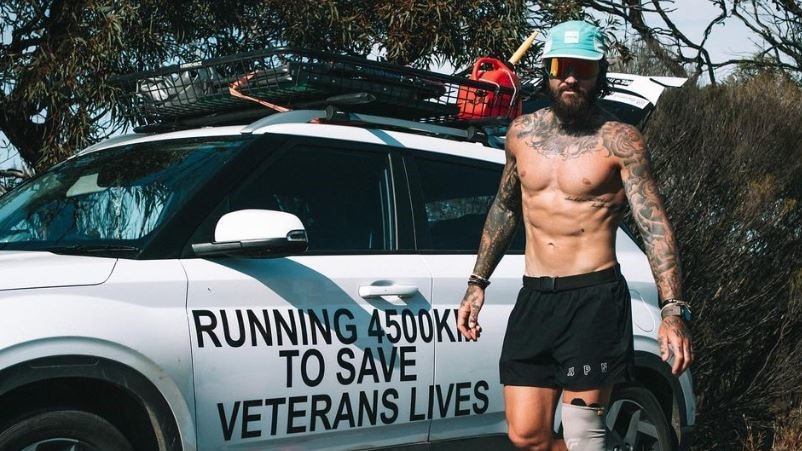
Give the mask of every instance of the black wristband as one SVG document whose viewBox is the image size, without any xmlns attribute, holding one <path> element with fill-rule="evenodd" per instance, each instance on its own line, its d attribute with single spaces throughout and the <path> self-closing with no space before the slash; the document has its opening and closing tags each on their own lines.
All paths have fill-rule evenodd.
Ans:
<svg viewBox="0 0 802 451">
<path fill-rule="evenodd" d="M 659 304 L 659 307 L 663 307 L 669 304 L 679 303 L 680 304 L 687 304 L 686 302 L 678 298 L 671 298 L 663 300 L 662 304 Z"/>
<path fill-rule="evenodd" d="M 475 274 L 471 274 L 471 275 L 468 280 L 468 285 L 474 285 L 478 286 L 483 289 L 490 285 L 491 282 L 487 279 L 483 277 L 479 276 Z"/>
</svg>

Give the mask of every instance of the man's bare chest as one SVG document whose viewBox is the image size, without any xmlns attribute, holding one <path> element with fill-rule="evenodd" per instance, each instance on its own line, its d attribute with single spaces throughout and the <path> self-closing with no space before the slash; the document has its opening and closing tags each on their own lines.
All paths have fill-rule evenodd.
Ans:
<svg viewBox="0 0 802 451">
<path fill-rule="evenodd" d="M 567 138 L 563 136 L 530 142 L 518 147 L 515 151 L 520 182 L 524 191 L 530 193 L 546 190 L 557 190 L 571 196 L 601 195 L 618 191 L 621 187 L 619 166 L 617 159 L 604 146 L 602 141 L 598 136 L 576 137 Z"/>
</svg>

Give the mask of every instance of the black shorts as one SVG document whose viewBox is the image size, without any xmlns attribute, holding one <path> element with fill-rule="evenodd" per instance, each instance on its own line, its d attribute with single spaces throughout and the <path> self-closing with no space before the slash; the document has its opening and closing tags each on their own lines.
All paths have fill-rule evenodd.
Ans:
<svg viewBox="0 0 802 451">
<path fill-rule="evenodd" d="M 524 276 L 524 284 L 509 318 L 500 359 L 500 378 L 503 385 L 561 388 L 577 391 L 598 388 L 630 380 L 634 359 L 630 293 L 617 265 L 609 269 L 581 275 L 556 278 Z"/>
</svg>

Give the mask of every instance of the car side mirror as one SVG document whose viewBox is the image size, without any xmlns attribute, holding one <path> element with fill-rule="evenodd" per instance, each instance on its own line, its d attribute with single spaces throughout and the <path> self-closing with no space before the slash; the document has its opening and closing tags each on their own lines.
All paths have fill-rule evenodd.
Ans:
<svg viewBox="0 0 802 451">
<path fill-rule="evenodd" d="M 193 251 L 198 257 L 227 256 L 253 257 L 260 258 L 299 254 L 305 252 L 309 246 L 305 229 L 300 219 L 292 214 L 279 211 L 250 209 L 231 212 L 222 216 L 216 224 L 214 242 L 192 244 Z"/>
</svg>

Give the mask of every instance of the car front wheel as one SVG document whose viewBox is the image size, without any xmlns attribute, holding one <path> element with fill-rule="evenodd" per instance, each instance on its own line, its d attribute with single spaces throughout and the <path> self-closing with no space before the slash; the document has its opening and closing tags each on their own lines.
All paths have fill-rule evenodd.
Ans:
<svg viewBox="0 0 802 451">
<path fill-rule="evenodd" d="M 114 425 L 99 416 L 92 413 L 74 410 L 58 410 L 60 411 L 44 412 L 20 419 L 0 433 L 0 450 L 19 451 L 132 451 L 131 445 Z"/>
<path fill-rule="evenodd" d="M 626 386 L 617 388 L 613 392 L 606 419 L 607 428 L 612 432 L 608 444 L 608 449 L 615 451 L 671 451 L 675 449 L 672 430 L 659 403 L 652 393 L 642 386 Z"/>
</svg>

